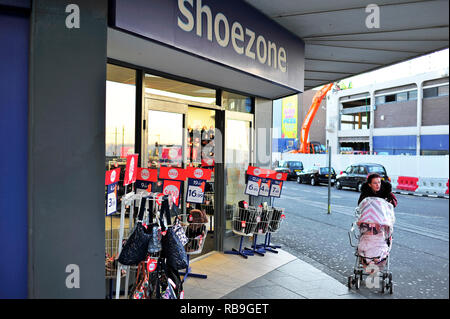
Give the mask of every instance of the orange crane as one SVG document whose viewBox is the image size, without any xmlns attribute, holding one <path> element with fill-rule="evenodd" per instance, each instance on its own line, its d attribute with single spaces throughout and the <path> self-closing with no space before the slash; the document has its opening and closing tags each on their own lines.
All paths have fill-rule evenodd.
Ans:
<svg viewBox="0 0 450 319">
<path fill-rule="evenodd" d="M 331 83 L 326 85 L 321 89 L 315 93 L 312 103 L 304 120 L 301 128 L 300 141 L 301 145 L 299 150 L 293 152 L 295 153 L 310 153 L 310 144 L 308 140 L 308 136 L 311 124 L 323 99 L 327 93 L 332 87 L 334 83 Z"/>
</svg>

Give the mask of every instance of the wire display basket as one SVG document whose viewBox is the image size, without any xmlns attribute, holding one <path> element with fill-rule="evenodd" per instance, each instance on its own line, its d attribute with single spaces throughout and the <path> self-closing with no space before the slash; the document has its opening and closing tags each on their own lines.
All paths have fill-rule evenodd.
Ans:
<svg viewBox="0 0 450 319">
<path fill-rule="evenodd" d="M 284 208 L 277 208 L 273 207 L 272 209 L 273 211 L 269 225 L 268 231 L 271 233 L 273 233 L 277 232 L 280 228 L 282 221 L 285 219 Z"/>
<path fill-rule="evenodd" d="M 267 207 L 269 208 L 258 209 L 260 212 L 256 218 L 257 224 L 254 233 L 258 235 L 262 234 L 266 234 L 269 230 L 270 222 L 272 221 L 273 211 L 274 211 L 272 207 Z"/>
<path fill-rule="evenodd" d="M 209 222 L 202 223 L 192 222 L 189 220 L 190 214 L 181 214 L 179 216 L 180 222 L 185 231 L 186 236 L 188 239 L 188 241 L 184 247 L 187 254 L 198 254 L 202 252 L 204 244 L 206 240 L 208 231 L 208 227 L 207 226 Z"/>
<path fill-rule="evenodd" d="M 233 232 L 239 235 L 244 236 L 252 236 L 255 231 L 257 226 L 259 222 L 261 222 L 260 218 L 260 214 L 256 207 L 250 206 L 247 208 L 238 207 L 234 212 L 233 218 L 232 220 Z"/>
<path fill-rule="evenodd" d="M 226 220 L 232 220 L 234 215 L 234 212 L 236 208 L 236 205 L 234 204 L 226 204 L 225 209 L 225 214 Z"/>
<path fill-rule="evenodd" d="M 214 192 L 205 192 L 204 197 L 204 203 L 200 205 L 200 210 L 204 211 L 208 216 L 214 216 L 214 209 L 215 211 L 214 204 Z M 210 224 L 209 231 L 212 231 L 213 229 L 213 218 L 210 217 Z"/>
<path fill-rule="evenodd" d="M 113 229 L 105 231 L 105 279 L 116 279 L 117 274 L 117 270 L 119 241 L 119 229 L 113 227 Z M 123 242 L 125 242 L 129 235 L 129 229 L 125 227 L 124 231 L 124 235 Z M 124 277 L 126 274 L 126 270 L 122 269 L 121 277 Z"/>
<path fill-rule="evenodd" d="M 214 215 L 214 193 L 206 192 L 204 194 L 204 203 L 200 205 L 202 207 L 199 209 L 206 211 L 204 212 L 208 215 Z"/>
</svg>

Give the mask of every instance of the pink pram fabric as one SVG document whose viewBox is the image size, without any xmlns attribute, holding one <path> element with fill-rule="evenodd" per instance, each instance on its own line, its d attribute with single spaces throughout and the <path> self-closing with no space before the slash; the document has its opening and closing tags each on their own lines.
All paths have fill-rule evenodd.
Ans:
<svg viewBox="0 0 450 319">
<path fill-rule="evenodd" d="M 394 209 L 393 205 L 389 203 L 385 200 L 377 197 L 367 197 L 359 204 L 360 216 L 357 221 L 358 226 L 362 223 L 379 225 L 380 226 L 386 226 L 392 228 L 395 221 Z"/>
<path fill-rule="evenodd" d="M 385 234 L 382 232 L 375 235 L 367 233 L 361 236 L 360 241 L 358 247 L 358 254 L 361 256 L 372 258 L 376 257 L 380 259 L 380 260 L 385 258 L 389 255 L 390 249 L 386 241 Z"/>
<path fill-rule="evenodd" d="M 358 246 L 358 255 L 365 257 L 365 263 L 368 264 L 374 263 L 381 267 L 384 266 L 385 262 L 379 262 L 389 255 L 391 248 L 391 236 L 395 219 L 393 205 L 383 199 L 374 197 L 367 197 L 359 204 L 360 215 L 357 222 L 361 235 Z M 377 258 L 377 260 L 370 259 L 372 258 Z"/>
</svg>

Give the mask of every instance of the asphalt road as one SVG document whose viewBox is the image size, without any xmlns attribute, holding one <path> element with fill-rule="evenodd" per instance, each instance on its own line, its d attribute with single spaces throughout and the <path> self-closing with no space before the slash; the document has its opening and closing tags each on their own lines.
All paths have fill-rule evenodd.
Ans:
<svg viewBox="0 0 450 319">
<path fill-rule="evenodd" d="M 370 298 L 449 298 L 449 199 L 420 197 L 396 194 L 399 203 L 395 210 L 396 218 L 393 237 L 393 244 L 390 256 L 390 269 L 393 275 L 394 287 L 393 295 L 381 294 L 378 289 L 370 289 L 363 285 L 358 293 Z M 352 274 L 355 261 L 354 250 L 349 243 L 348 232 L 354 219 L 354 212 L 359 196 L 358 192 L 348 189 L 338 190 L 331 188 L 331 214 L 327 214 L 327 185 L 317 186 L 298 184 L 294 181 L 288 181 L 283 187 L 281 198 L 275 200 L 273 204 L 278 207 L 284 207 L 287 217 L 279 231 L 272 236 L 272 243 L 281 245 L 283 249 L 299 258 L 309 262 L 344 284 L 347 284 L 347 277 Z"/>
</svg>

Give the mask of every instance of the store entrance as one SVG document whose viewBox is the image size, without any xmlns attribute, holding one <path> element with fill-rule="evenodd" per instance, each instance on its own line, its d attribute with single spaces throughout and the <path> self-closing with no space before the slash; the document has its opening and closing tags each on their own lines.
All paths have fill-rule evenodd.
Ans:
<svg viewBox="0 0 450 319">
<path fill-rule="evenodd" d="M 186 203 L 186 210 L 189 214 L 193 209 L 202 211 L 207 217 L 209 222 L 208 227 L 207 239 L 201 252 L 199 255 L 207 253 L 215 249 L 214 244 L 214 232 L 215 202 L 216 200 L 214 183 L 215 179 L 215 154 L 216 138 L 220 138 L 216 136 L 215 127 L 215 121 L 216 111 L 212 109 L 193 107 L 189 106 L 187 116 L 187 143 L 186 152 L 187 166 L 212 170 L 211 179 L 206 182 L 205 186 L 203 203 Z"/>
<path fill-rule="evenodd" d="M 212 170 L 211 179 L 206 182 L 204 192 L 204 203 L 189 203 L 187 195 L 188 185 L 187 181 L 182 182 L 179 194 L 180 212 L 187 216 L 195 209 L 205 214 L 208 218 L 206 239 L 201 250 L 190 257 L 194 258 L 214 250 L 214 226 L 215 196 L 214 179 L 215 157 L 215 122 L 216 110 L 207 108 L 189 106 L 181 100 L 173 100 L 154 96 L 145 98 L 145 107 L 143 113 L 143 126 L 142 141 L 143 149 L 141 161 L 142 167 L 154 168 L 167 167 L 177 167 L 181 168 L 194 167 Z M 153 190 L 157 192 L 162 192 L 162 184 L 157 182 Z"/>
<path fill-rule="evenodd" d="M 226 228 L 226 246 L 233 242 L 228 239 L 233 235 L 232 228 L 233 208 L 238 202 L 242 200 L 250 202 L 249 196 L 245 194 L 246 178 L 247 167 L 253 163 L 253 147 L 254 143 L 253 138 L 253 115 L 245 113 L 226 111 L 225 114 L 225 162 L 224 162 L 226 181 L 226 196 L 225 200 Z"/>
</svg>

